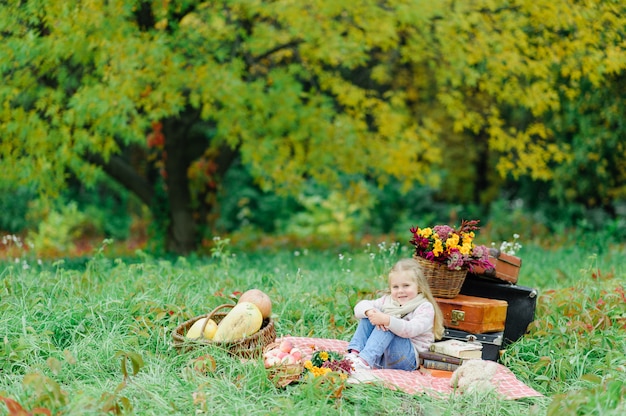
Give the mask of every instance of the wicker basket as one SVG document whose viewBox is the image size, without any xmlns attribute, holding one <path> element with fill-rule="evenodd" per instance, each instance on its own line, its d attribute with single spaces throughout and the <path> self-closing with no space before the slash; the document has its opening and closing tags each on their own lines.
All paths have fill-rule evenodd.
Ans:
<svg viewBox="0 0 626 416">
<path fill-rule="evenodd" d="M 467 269 L 457 270 L 450 270 L 445 266 L 428 260 L 413 254 L 413 258 L 418 261 L 426 276 L 432 293 L 434 297 L 447 298 L 455 298 L 459 293 L 466 277 L 467 273 Z"/>
<path fill-rule="evenodd" d="M 286 387 L 288 385 L 299 380 L 304 370 L 304 364 L 301 362 L 296 364 L 282 364 L 271 367 L 267 369 L 268 378 L 272 381 L 274 385 L 280 388 Z M 279 347 L 280 343 L 274 342 L 269 344 L 264 348 L 263 353 L 267 352 L 275 348 Z"/>
<path fill-rule="evenodd" d="M 231 354 L 246 358 L 251 358 L 262 353 L 265 346 L 275 341 L 276 337 L 276 333 L 274 323 L 271 317 L 264 320 L 260 330 L 251 336 L 236 341 L 220 342 L 204 339 L 191 340 L 186 338 L 185 335 L 192 325 L 198 320 L 204 318 L 212 319 L 218 324 L 227 314 L 227 312 L 217 312 L 222 309 L 227 308 L 232 308 L 236 305 L 230 304 L 224 304 L 217 307 L 210 313 L 198 316 L 184 322 L 174 329 L 172 335 L 174 344 L 179 350 L 188 351 L 194 348 L 208 346 L 213 346 L 222 348 L 226 350 Z M 205 332 L 203 327 L 201 333 Z"/>
</svg>

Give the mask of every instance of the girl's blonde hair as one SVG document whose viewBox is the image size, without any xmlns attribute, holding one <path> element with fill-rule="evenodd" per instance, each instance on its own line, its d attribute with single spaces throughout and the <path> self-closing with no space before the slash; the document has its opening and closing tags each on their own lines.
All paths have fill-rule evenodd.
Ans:
<svg viewBox="0 0 626 416">
<path fill-rule="evenodd" d="M 433 296 L 427 279 L 421 267 L 417 261 L 411 258 L 400 259 L 389 271 L 389 275 L 400 272 L 409 274 L 417 285 L 418 291 L 422 293 L 427 300 L 432 304 L 435 312 L 435 316 L 433 326 L 433 332 L 436 340 L 441 339 L 444 333 L 443 316 L 442 312 Z"/>
</svg>

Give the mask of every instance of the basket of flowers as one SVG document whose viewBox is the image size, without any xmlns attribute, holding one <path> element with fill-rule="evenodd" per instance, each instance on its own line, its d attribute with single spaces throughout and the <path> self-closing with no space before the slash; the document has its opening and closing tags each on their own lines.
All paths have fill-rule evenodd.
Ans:
<svg viewBox="0 0 626 416">
<path fill-rule="evenodd" d="M 489 259 L 489 249 L 483 245 L 474 244 L 475 232 L 478 228 L 479 220 L 463 220 L 459 228 L 455 229 L 447 225 L 438 225 L 431 228 L 412 227 L 410 230 L 413 236 L 410 242 L 415 248 L 413 258 L 419 262 L 428 280 L 433 296 L 443 298 L 455 298 L 459 293 L 468 271 L 473 271 L 475 267 L 494 268 Z"/>
</svg>

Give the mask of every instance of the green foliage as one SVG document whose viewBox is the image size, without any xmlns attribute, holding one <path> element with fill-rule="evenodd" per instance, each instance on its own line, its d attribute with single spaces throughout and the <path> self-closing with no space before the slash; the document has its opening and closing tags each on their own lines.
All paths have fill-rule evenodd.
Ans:
<svg viewBox="0 0 626 416">
<path fill-rule="evenodd" d="M 213 237 L 214 245 L 211 249 L 211 258 L 219 262 L 223 269 L 228 269 L 234 260 L 230 245 L 230 238 L 223 239 L 218 236 Z"/>
<path fill-rule="evenodd" d="M 13 187 L 3 181 L 0 184 L 0 230 L 10 233 L 18 233 L 23 232 L 28 228 L 29 224 L 26 214 L 28 209 L 28 203 L 37 196 L 32 188 L 24 186 Z"/>
<path fill-rule="evenodd" d="M 29 234 L 29 238 L 34 246 L 41 252 L 64 253 L 71 252 L 74 243 L 83 233 L 90 224 L 86 215 L 78 210 L 77 204 L 72 202 L 65 206 L 61 207 L 59 211 L 55 210 L 50 211 L 44 220 L 39 223 L 36 232 Z"/>
<path fill-rule="evenodd" d="M 165 185 L 163 180 L 158 180 L 155 186 L 154 199 L 154 205 L 150 208 L 151 218 L 147 232 L 150 237 L 149 245 L 150 251 L 156 255 L 164 255 L 167 251 L 167 235 L 172 223 L 170 210 L 167 202 L 168 196 L 165 190 Z"/>
<path fill-rule="evenodd" d="M 624 388 L 626 381 L 623 362 L 623 352 L 626 347 L 626 288 L 622 283 L 623 279 L 614 277 L 623 275 L 623 269 L 616 275 L 600 268 L 599 262 L 592 262 L 590 268 L 581 268 L 575 279 L 547 282 L 542 282 L 543 286 L 561 288 L 542 291 L 538 301 L 536 319 L 531 325 L 530 334 L 508 348 L 502 361 L 521 377 L 530 380 L 534 388 L 554 398 L 547 410 L 548 415 L 564 414 L 585 415 L 618 415 L 624 412 Z M 541 265 L 551 271 L 551 263 Z M 565 379 L 570 380 L 563 385 Z"/>
<path fill-rule="evenodd" d="M 544 214 L 541 210 L 531 211 L 526 208 L 522 199 L 517 199 L 509 200 L 502 198 L 495 201 L 490 205 L 489 210 L 488 221 L 482 224 L 481 235 L 488 235 L 491 241 L 497 243 L 510 240 L 513 234 L 518 234 L 522 240 L 529 241 L 527 240 L 538 239 L 548 236 L 556 222 L 551 224 Z"/>
<path fill-rule="evenodd" d="M 614 200 L 626 198 L 624 184 L 626 172 L 622 166 L 626 151 L 622 138 L 626 136 L 626 126 L 623 121 L 626 105 L 623 101 L 615 98 L 626 93 L 626 76 L 609 77 L 610 89 L 596 89 L 593 83 L 587 80 L 580 81 L 580 95 L 564 98 L 561 111 L 551 116 L 548 121 L 558 133 L 557 137 L 561 145 L 571 146 L 573 151 L 569 159 L 555 168 L 555 173 L 559 178 L 550 191 L 561 206 L 574 202 L 590 207 L 603 207 L 610 206 Z"/>
<path fill-rule="evenodd" d="M 418 223 L 443 223 L 448 221 L 451 213 L 455 208 L 455 203 L 447 203 L 439 200 L 435 190 L 429 187 L 414 186 L 409 191 L 403 192 L 400 181 L 391 180 L 384 187 L 371 187 L 370 191 L 375 201 L 372 211 L 371 218 L 367 225 L 368 232 L 375 234 L 379 232 L 386 233 L 395 233 L 399 235 L 406 233 L 411 226 Z"/>
<path fill-rule="evenodd" d="M 300 195 L 298 200 L 305 210 L 294 214 L 286 221 L 282 221 L 284 232 L 302 237 L 315 234 L 323 237 L 348 239 L 364 226 L 369 216 L 366 201 L 360 201 L 360 204 L 350 202 L 344 195 L 337 192 L 332 192 L 325 198 L 319 195 Z"/>
<path fill-rule="evenodd" d="M 81 237 L 98 238 L 110 237 L 119 240 L 128 239 L 133 215 L 137 215 L 138 209 L 129 193 L 110 181 L 101 181 L 95 188 L 83 188 L 74 183 L 57 199 L 53 201 L 40 197 L 32 188 L 23 186 L 15 188 L 5 185 L 0 185 L 0 230 L 10 233 L 25 234 L 30 230 L 27 240 L 42 252 L 53 251 L 59 254 L 68 254 L 76 240 Z"/>
<path fill-rule="evenodd" d="M 68 188 L 63 194 L 63 200 L 76 202 L 78 208 L 88 219 L 93 229 L 92 233 L 105 238 L 112 238 L 118 240 L 127 239 L 130 235 L 130 230 L 133 217 L 143 214 L 137 200 L 126 190 L 121 188 L 118 184 L 110 180 L 101 180 L 93 187 L 87 188 L 76 184 Z"/>
<path fill-rule="evenodd" d="M 219 217 L 215 221 L 215 228 L 218 233 L 229 233 L 239 229 L 251 226 L 260 230 L 264 233 L 271 233 L 276 232 L 278 223 L 301 209 L 293 197 L 278 195 L 274 192 L 263 191 L 257 185 L 246 167 L 237 162 L 228 171 L 224 177 L 218 194 L 217 209 Z"/>
<path fill-rule="evenodd" d="M 604 381 L 600 378 L 588 377 L 591 387 L 572 392 L 569 394 L 561 394 L 556 396 L 547 411 L 547 415 L 551 416 L 560 415 L 565 413 L 571 415 L 596 415 L 600 416 L 609 415 L 622 415 L 626 410 L 626 403 L 623 401 L 626 396 L 626 381 L 622 380 L 614 380 Z"/>
</svg>

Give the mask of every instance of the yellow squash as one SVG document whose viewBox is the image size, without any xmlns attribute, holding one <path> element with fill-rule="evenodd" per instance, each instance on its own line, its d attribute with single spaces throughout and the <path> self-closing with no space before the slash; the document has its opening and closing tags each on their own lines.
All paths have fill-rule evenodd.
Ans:
<svg viewBox="0 0 626 416">
<path fill-rule="evenodd" d="M 210 318 L 205 327 L 203 334 L 202 329 L 205 321 L 209 318 L 200 318 L 191 326 L 186 335 L 186 337 L 190 339 L 194 339 L 203 338 L 211 340 L 217 328 L 217 324 Z"/>
<path fill-rule="evenodd" d="M 252 303 L 248 302 L 241 302 L 234 306 L 232 310 L 219 322 L 217 329 L 213 337 L 213 341 L 235 341 L 252 335 L 259 331 L 263 322 L 263 317 L 258 307 Z"/>
</svg>

